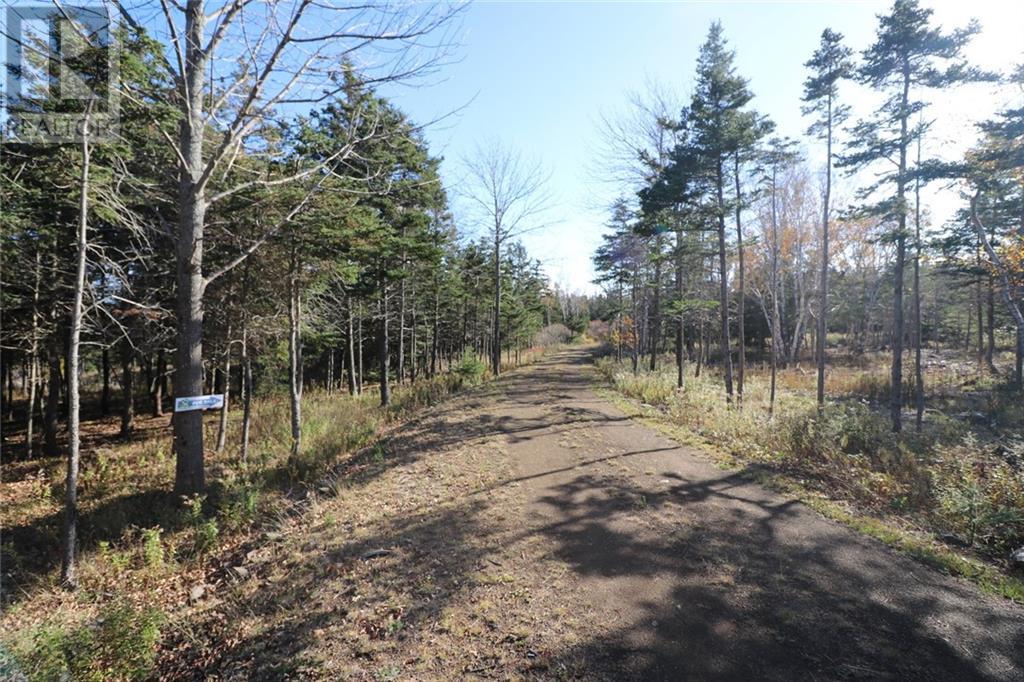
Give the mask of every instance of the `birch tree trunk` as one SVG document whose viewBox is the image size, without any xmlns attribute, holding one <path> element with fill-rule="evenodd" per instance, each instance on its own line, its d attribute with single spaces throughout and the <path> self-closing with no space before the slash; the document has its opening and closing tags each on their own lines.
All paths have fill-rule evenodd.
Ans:
<svg viewBox="0 0 1024 682">
<path fill-rule="evenodd" d="M 218 425 L 218 432 L 216 446 L 216 452 L 223 452 L 226 444 L 226 438 L 228 422 L 228 414 L 230 398 L 231 358 L 231 327 L 229 323 L 226 332 L 226 345 L 224 353 L 224 362 L 222 372 L 223 403 L 220 409 Z"/>
<path fill-rule="evenodd" d="M 243 315 L 243 321 L 241 349 L 242 390 L 243 414 L 241 440 L 241 459 L 243 464 L 247 464 L 248 460 L 249 441 L 250 437 L 252 394 L 253 390 L 248 328 Z"/>
<path fill-rule="evenodd" d="M 302 387 L 300 375 L 301 368 L 300 305 L 300 297 L 298 277 L 298 266 L 297 257 L 293 248 L 291 272 L 289 278 L 289 342 L 288 346 L 289 364 L 289 389 L 291 420 L 291 460 L 294 465 L 297 461 L 301 446 L 301 407 Z"/>
<path fill-rule="evenodd" d="M 350 395 L 355 395 L 357 391 L 356 374 L 355 345 L 353 318 L 352 301 L 350 296 L 346 294 L 347 331 L 346 340 L 346 345 L 348 372 L 347 374 L 348 388 Z"/>
<path fill-rule="evenodd" d="M 34 415 L 38 389 L 39 375 L 39 296 L 41 281 L 41 251 L 37 246 L 35 261 L 35 267 L 32 312 L 32 322 L 30 342 L 28 400 L 26 439 L 26 457 L 30 459 L 33 455 L 34 439 Z"/>
</svg>

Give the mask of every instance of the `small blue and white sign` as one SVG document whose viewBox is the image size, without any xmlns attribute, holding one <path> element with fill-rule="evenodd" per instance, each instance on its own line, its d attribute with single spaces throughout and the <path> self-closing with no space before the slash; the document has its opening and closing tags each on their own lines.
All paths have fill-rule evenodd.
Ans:
<svg viewBox="0 0 1024 682">
<path fill-rule="evenodd" d="M 221 408 L 224 402 L 224 398 L 223 394 L 175 398 L 175 412 L 179 412 Z"/>
</svg>

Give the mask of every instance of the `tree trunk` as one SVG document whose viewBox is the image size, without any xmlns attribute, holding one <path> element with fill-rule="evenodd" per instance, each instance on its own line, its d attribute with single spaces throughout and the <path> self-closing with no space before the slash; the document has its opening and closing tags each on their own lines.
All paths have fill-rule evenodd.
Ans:
<svg viewBox="0 0 1024 682">
<path fill-rule="evenodd" d="M 358 320 L 358 369 L 356 386 L 357 394 L 361 395 L 363 383 L 364 370 L 363 329 L 363 320 L 361 315 Z"/>
<path fill-rule="evenodd" d="M 676 231 L 675 277 L 677 305 L 679 306 L 676 323 L 675 346 L 675 357 L 677 372 L 677 388 L 683 388 L 685 376 L 684 365 L 685 360 L 684 337 L 684 324 L 683 305 L 684 287 L 683 280 L 684 274 L 683 251 L 683 244 L 684 236 L 681 228 Z"/>
<path fill-rule="evenodd" d="M 975 308 L 977 324 L 977 337 L 976 341 L 977 359 L 977 363 L 979 374 L 983 371 L 984 354 L 983 329 L 984 331 L 983 314 L 983 304 L 982 279 L 979 277 L 976 283 L 975 290 Z M 976 265 L 979 271 L 982 269 L 981 250 L 981 240 L 979 237 L 976 248 Z"/>
<path fill-rule="evenodd" d="M 224 362 L 222 372 L 222 379 L 223 403 L 220 409 L 218 425 L 218 432 L 216 444 L 216 452 L 223 452 L 226 444 L 226 439 L 228 423 L 228 415 L 230 399 L 231 357 L 231 326 L 227 325 L 226 345 L 224 353 Z"/>
<path fill-rule="evenodd" d="M 904 304 L 903 300 L 904 282 L 904 270 L 906 255 L 906 232 L 907 228 L 906 193 L 907 155 L 909 143 L 908 132 L 908 118 L 909 114 L 908 101 L 910 84 L 909 65 L 904 65 L 904 75 L 902 101 L 900 112 L 901 135 L 899 145 L 899 160 L 897 180 L 898 230 L 896 241 L 896 259 L 894 275 L 893 321 L 890 412 L 893 432 L 902 431 L 902 368 L 904 341 Z"/>
<path fill-rule="evenodd" d="M 405 347 L 406 325 L 406 280 L 404 276 L 399 283 L 399 330 L 397 365 L 397 379 L 399 384 L 403 383 L 405 379 Z M 403 252 L 402 259 L 404 264 L 406 256 Z M 405 231 L 403 227 L 403 238 Z"/>
<path fill-rule="evenodd" d="M 163 416 L 163 400 L 166 389 L 166 362 L 164 349 L 158 349 L 156 364 L 156 375 L 153 382 L 152 401 L 152 413 L 154 417 L 158 417 Z"/>
<path fill-rule="evenodd" d="M 726 254 L 724 184 L 722 162 L 720 158 L 717 165 L 718 233 L 718 250 L 720 277 L 720 293 L 719 297 L 721 324 L 720 350 L 722 355 L 723 371 L 727 400 L 727 404 L 731 404 L 733 396 L 733 384 L 732 363 L 730 351 L 728 272 Z"/>
<path fill-rule="evenodd" d="M 207 90 L 205 81 L 206 63 L 209 55 L 204 51 L 206 14 L 203 0 L 188 0 L 185 12 L 184 43 L 185 64 L 180 94 L 186 102 L 186 114 L 180 122 L 179 145 L 181 160 L 179 167 L 179 223 L 176 243 L 177 315 L 176 353 L 174 386 L 175 398 L 202 395 L 203 383 L 202 349 L 203 335 L 203 299 L 204 293 L 203 258 L 206 203 L 203 173 L 204 165 L 203 152 L 204 120 L 203 107 Z M 176 456 L 175 493 L 187 495 L 204 491 L 205 485 L 202 410 L 177 413 L 173 420 L 174 446 Z"/>
<path fill-rule="evenodd" d="M 495 226 L 493 273 L 494 279 L 494 310 L 492 344 L 492 372 L 495 378 L 500 375 L 500 326 L 501 292 L 500 251 L 500 226 Z"/>
<path fill-rule="evenodd" d="M 987 277 L 986 298 L 987 321 L 986 328 L 986 340 L 985 361 L 989 371 L 995 374 L 997 369 L 994 363 L 995 347 L 995 291 L 993 274 L 990 271 Z"/>
<path fill-rule="evenodd" d="M 134 361 L 134 351 L 129 340 L 125 339 L 122 343 L 121 353 L 122 369 L 122 406 L 120 436 L 127 439 L 134 435 L 134 404 L 135 384 Z"/>
<path fill-rule="evenodd" d="M 822 242 L 822 254 L 819 299 L 819 313 L 817 323 L 817 376 L 816 395 L 819 413 L 823 410 L 825 395 L 825 373 L 827 346 L 827 336 L 829 244 L 829 222 L 831 191 L 833 130 L 833 101 L 831 88 L 827 97 L 827 141 L 826 174 L 823 203 Z"/>
<path fill-rule="evenodd" d="M 620 278 L 618 282 L 618 304 L 616 316 L 616 326 L 617 330 L 616 339 L 616 361 L 621 364 L 623 357 L 623 339 L 624 329 L 623 322 L 624 304 L 623 283 Z"/>
<path fill-rule="evenodd" d="M 435 277 L 434 288 L 434 306 L 430 366 L 430 376 L 435 377 L 437 372 L 438 349 L 440 328 L 440 293 L 438 283 Z"/>
<path fill-rule="evenodd" d="M 243 464 L 247 464 L 249 445 L 251 421 L 251 411 L 253 387 L 252 380 L 251 359 L 249 347 L 248 329 L 243 317 L 241 349 L 242 391 L 243 415 L 241 432 L 241 459 Z"/>
<path fill-rule="evenodd" d="M 355 346 L 352 303 L 351 297 L 346 293 L 347 325 L 346 346 L 348 369 L 347 377 L 348 383 L 348 387 L 350 395 L 355 395 L 357 391 L 356 375 Z"/>
<path fill-rule="evenodd" d="M 409 348 L 410 360 L 411 365 L 409 375 L 410 381 L 415 381 L 417 377 L 418 366 L 417 339 L 417 328 L 416 293 L 414 287 L 412 293 L 412 304 L 410 312 L 410 344 Z"/>
<path fill-rule="evenodd" d="M 971 200 L 971 215 L 979 240 L 982 244 L 991 262 L 992 267 L 999 275 L 1001 282 L 1001 291 L 1004 302 L 1015 323 L 1017 336 L 1017 350 L 1018 362 L 1017 366 L 1018 380 L 1020 379 L 1020 368 L 1019 359 L 1024 353 L 1024 311 L 1018 301 L 1017 292 L 1014 284 L 1008 275 L 1006 268 L 985 232 L 977 213 L 976 205 L 977 195 Z"/>
<path fill-rule="evenodd" d="M 105 346 L 102 350 L 101 368 L 102 380 L 101 403 L 101 414 L 106 417 L 109 413 L 110 401 L 110 370 L 109 349 Z"/>
<path fill-rule="evenodd" d="M 43 422 L 44 430 L 44 453 L 48 456 L 55 456 L 60 454 L 60 448 L 57 435 L 58 422 L 61 403 L 61 391 L 62 385 L 60 352 L 54 347 L 56 343 L 51 343 L 49 354 L 48 389 Z"/>
<path fill-rule="evenodd" d="M 633 292 L 631 297 L 632 315 L 631 344 L 631 361 L 633 374 L 637 374 L 639 369 L 639 335 L 638 322 L 639 318 L 638 301 L 638 295 L 639 289 L 638 282 L 639 274 L 637 269 L 634 269 L 633 276 Z"/>
<path fill-rule="evenodd" d="M 913 281 L 914 291 L 913 306 L 914 310 L 915 370 L 915 430 L 921 431 L 923 423 L 925 393 L 922 360 L 922 331 L 920 277 L 921 243 L 921 224 L 920 180 L 918 177 L 915 181 L 915 249 L 913 269 Z M 921 135 L 919 131 L 917 143 L 917 165 L 919 169 L 921 162 Z"/>
<path fill-rule="evenodd" d="M 291 272 L 289 279 L 289 341 L 288 345 L 289 367 L 289 385 L 291 437 L 291 445 L 290 458 L 293 464 L 297 462 L 301 446 L 301 410 L 302 384 L 300 376 L 301 366 L 300 299 L 297 256 L 293 247 Z"/>
<path fill-rule="evenodd" d="M 776 170 L 773 167 L 771 205 L 771 226 L 772 230 L 771 261 L 772 310 L 771 323 L 772 343 L 769 406 L 768 412 L 769 418 L 773 417 L 775 404 L 778 363 L 782 342 L 779 275 L 779 248 Z"/>
<path fill-rule="evenodd" d="M 737 381 L 737 404 L 742 408 L 745 374 L 745 285 L 744 246 L 741 217 L 742 211 L 739 151 L 734 154 L 734 176 L 736 199 L 735 216 L 737 236 L 738 277 L 739 303 L 737 317 L 737 330 L 739 343 L 738 354 Z"/>
<path fill-rule="evenodd" d="M 661 336 L 661 295 L 662 261 L 661 257 L 662 243 L 660 235 L 655 238 L 654 271 L 652 294 L 652 301 L 651 326 L 648 340 L 649 356 L 649 371 L 654 372 L 657 367 L 657 358 Z"/>
<path fill-rule="evenodd" d="M 388 407 L 390 403 L 389 358 L 388 314 L 387 285 L 387 278 L 382 276 L 381 281 L 380 316 L 378 339 L 379 368 L 380 372 L 380 403 L 382 407 Z"/>
<path fill-rule="evenodd" d="M 34 414 L 38 391 L 39 375 L 39 302 L 41 279 L 41 250 L 37 247 L 36 253 L 31 324 L 30 350 L 29 357 L 29 374 L 26 440 L 26 458 L 32 458 L 34 451 Z"/>
<path fill-rule="evenodd" d="M 82 149 L 83 154 L 79 188 L 80 194 L 77 237 L 76 276 L 73 287 L 67 366 L 68 423 L 68 452 L 66 476 L 66 487 L 61 559 L 61 582 L 67 588 L 72 589 L 77 585 L 75 560 L 78 516 L 77 497 L 80 451 L 80 397 L 79 374 L 80 344 L 83 316 L 83 304 L 87 262 L 88 194 L 90 163 L 90 149 L 88 139 L 89 114 L 92 107 L 91 101 L 86 110 L 84 121 Z"/>
</svg>

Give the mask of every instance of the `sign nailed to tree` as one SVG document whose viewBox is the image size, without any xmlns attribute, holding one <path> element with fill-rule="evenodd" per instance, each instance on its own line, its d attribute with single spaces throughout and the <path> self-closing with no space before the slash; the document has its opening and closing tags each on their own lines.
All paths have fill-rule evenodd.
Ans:
<svg viewBox="0 0 1024 682">
<path fill-rule="evenodd" d="M 175 412 L 179 412 L 219 408 L 223 406 L 224 398 L 223 394 L 209 395 L 175 398 Z"/>
</svg>

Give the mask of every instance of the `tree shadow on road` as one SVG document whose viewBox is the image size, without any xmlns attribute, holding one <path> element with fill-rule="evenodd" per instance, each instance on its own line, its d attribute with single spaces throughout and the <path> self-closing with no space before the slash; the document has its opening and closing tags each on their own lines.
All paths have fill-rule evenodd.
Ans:
<svg viewBox="0 0 1024 682">
<path fill-rule="evenodd" d="M 724 474 L 712 480 L 688 481 L 668 471 L 657 484 L 584 474 L 558 486 L 542 500 L 555 518 L 537 530 L 557 542 L 557 553 L 597 598 L 615 602 L 615 591 L 630 587 L 648 591 L 631 595 L 613 628 L 555 656 L 595 662 L 595 676 L 651 680 L 706 679 L 984 679 L 1024 668 L 1024 652 L 1012 641 L 1024 632 L 1021 614 L 981 604 L 972 588 L 956 585 L 919 566 L 905 572 L 908 561 L 876 543 L 833 524 L 824 523 L 799 503 L 766 494 L 741 473 Z"/>
</svg>

